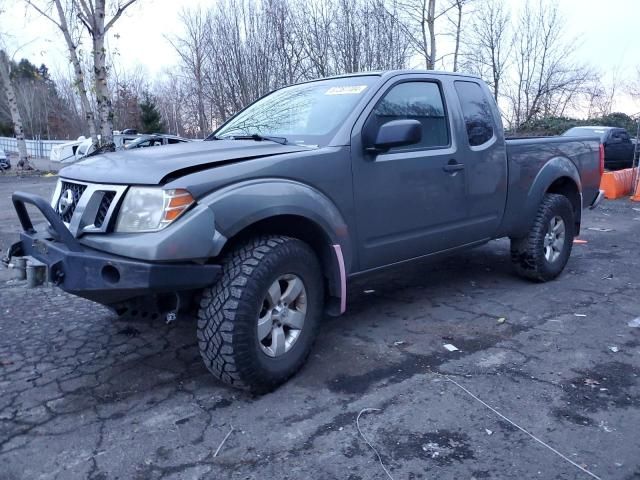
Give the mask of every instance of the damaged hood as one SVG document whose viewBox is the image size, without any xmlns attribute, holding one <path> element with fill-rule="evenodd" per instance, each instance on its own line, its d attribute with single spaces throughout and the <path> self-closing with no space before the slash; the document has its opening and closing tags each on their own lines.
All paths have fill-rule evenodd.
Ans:
<svg viewBox="0 0 640 480">
<path fill-rule="evenodd" d="M 212 141 L 197 141 L 172 145 L 124 150 L 93 156 L 66 167 L 60 171 L 60 177 L 91 183 L 139 185 L 158 185 L 168 177 L 176 177 L 193 171 L 207 168 L 222 164 L 302 151 L 308 151 L 310 147 L 295 145 L 283 145 L 268 141 L 240 140 L 214 140 Z"/>
</svg>

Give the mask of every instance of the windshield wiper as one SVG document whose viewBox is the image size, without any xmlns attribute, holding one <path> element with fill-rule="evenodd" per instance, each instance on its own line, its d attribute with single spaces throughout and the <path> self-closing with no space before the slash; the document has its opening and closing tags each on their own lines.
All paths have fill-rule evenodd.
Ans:
<svg viewBox="0 0 640 480">
<path fill-rule="evenodd" d="M 231 135 L 228 137 L 223 137 L 235 140 L 245 140 L 266 141 L 270 141 L 284 145 L 286 145 L 288 142 L 287 138 L 283 137 L 269 136 L 265 136 L 254 133 L 255 134 L 241 135 Z"/>
</svg>

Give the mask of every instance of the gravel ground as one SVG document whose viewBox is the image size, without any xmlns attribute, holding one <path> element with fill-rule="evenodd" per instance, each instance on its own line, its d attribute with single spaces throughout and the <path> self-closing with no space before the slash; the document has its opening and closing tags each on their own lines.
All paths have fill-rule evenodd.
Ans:
<svg viewBox="0 0 640 480">
<path fill-rule="evenodd" d="M 230 389 L 210 377 L 199 359 L 193 319 L 184 317 L 173 323 L 127 323 L 116 320 L 106 309 L 48 286 L 29 290 L 0 269 L 0 479 L 388 479 L 373 450 L 365 443 L 355 423 L 360 412 L 359 426 L 394 479 L 589 479 L 640 479 L 640 330 L 627 324 L 640 315 L 640 210 L 640 206 L 621 199 L 585 214 L 582 236 L 589 243 L 576 245 L 565 273 L 555 282 L 534 285 L 513 276 L 508 258 L 508 241 L 501 240 L 435 264 L 414 264 L 351 285 L 348 312 L 343 318 L 326 318 L 310 361 L 296 377 L 273 393 L 256 398 Z M 18 223 L 10 203 L 10 192 L 19 189 L 49 194 L 55 178 L 0 178 L 0 247 L 15 239 Z M 453 344 L 460 350 L 450 352 L 442 345 Z"/>
</svg>

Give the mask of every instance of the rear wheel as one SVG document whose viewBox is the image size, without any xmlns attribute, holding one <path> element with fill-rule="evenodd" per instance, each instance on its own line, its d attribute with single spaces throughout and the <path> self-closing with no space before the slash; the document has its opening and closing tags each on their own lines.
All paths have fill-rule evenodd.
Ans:
<svg viewBox="0 0 640 480">
<path fill-rule="evenodd" d="M 204 290 L 198 314 L 198 336 L 200 352 L 207 367 L 216 377 L 233 386 L 260 393 L 274 389 L 299 370 L 311 351 L 321 317 L 324 294 L 321 267 L 312 249 L 300 240 L 282 236 L 268 236 L 254 239 L 231 252 L 223 262 L 223 276 L 217 284 Z"/>
<path fill-rule="evenodd" d="M 571 253 L 575 231 L 575 224 L 573 208 L 569 200 L 565 196 L 557 194 L 546 194 L 540 206 L 533 224 L 527 236 L 519 239 L 511 239 L 511 258 L 517 273 L 526 278 L 538 281 L 548 281 L 557 277 L 564 269 Z"/>
</svg>

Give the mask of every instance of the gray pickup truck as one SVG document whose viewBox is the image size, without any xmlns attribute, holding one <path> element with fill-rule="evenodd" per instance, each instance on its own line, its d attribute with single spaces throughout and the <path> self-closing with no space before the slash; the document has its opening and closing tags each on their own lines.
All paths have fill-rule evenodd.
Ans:
<svg viewBox="0 0 640 480">
<path fill-rule="evenodd" d="M 598 137 L 567 137 L 505 140 L 499 112 L 486 85 L 478 78 L 456 74 L 414 71 L 395 71 L 344 76 L 296 84 L 270 93 L 234 116 L 204 141 L 136 151 L 122 151 L 96 156 L 63 169 L 51 200 L 16 191 L 12 199 L 23 228 L 20 241 L 10 248 L 9 256 L 29 255 L 48 265 L 48 279 L 66 291 L 111 307 L 118 314 L 153 318 L 193 308 L 197 313 L 197 339 L 206 367 L 225 383 L 259 392 L 271 390 L 294 374 L 308 357 L 323 314 L 336 315 L 345 312 L 349 279 L 416 259 L 435 258 L 506 236 L 511 238 L 511 255 L 516 273 L 536 281 L 549 281 L 562 273 L 580 228 L 582 208 L 596 205 L 602 197 L 598 187 L 603 168 L 603 152 Z M 48 223 L 34 229 L 26 204 L 37 207 Z"/>
</svg>

